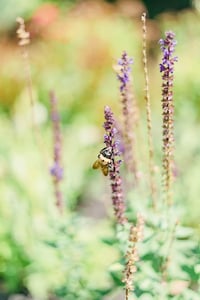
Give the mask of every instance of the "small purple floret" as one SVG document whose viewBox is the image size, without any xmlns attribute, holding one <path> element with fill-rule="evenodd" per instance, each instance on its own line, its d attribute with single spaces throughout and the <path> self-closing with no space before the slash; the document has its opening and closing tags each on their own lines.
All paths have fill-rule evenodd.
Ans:
<svg viewBox="0 0 200 300">
<path fill-rule="evenodd" d="M 57 165 L 56 161 L 52 167 L 51 167 L 50 171 L 51 175 L 55 177 L 57 181 L 59 181 L 63 179 L 63 168 L 60 167 L 58 163 Z"/>
</svg>

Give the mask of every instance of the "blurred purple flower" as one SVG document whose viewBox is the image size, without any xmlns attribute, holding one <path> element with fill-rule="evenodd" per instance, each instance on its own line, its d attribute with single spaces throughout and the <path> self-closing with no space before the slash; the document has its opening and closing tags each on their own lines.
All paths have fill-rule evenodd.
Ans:
<svg viewBox="0 0 200 300">
<path fill-rule="evenodd" d="M 133 64 L 133 59 L 129 57 L 127 53 L 124 51 L 121 57 L 118 61 L 118 66 L 116 69 L 117 73 L 117 77 L 120 82 L 120 93 L 122 106 L 123 120 L 123 128 L 121 134 L 123 138 L 124 144 L 124 149 L 123 154 L 126 168 L 130 173 L 134 175 L 135 183 L 138 179 L 137 164 L 135 150 L 135 134 L 134 132 L 137 121 L 138 110 L 133 92 L 132 84 L 131 71 L 131 64 Z"/>
<path fill-rule="evenodd" d="M 127 53 L 124 51 L 121 58 L 118 61 L 118 65 L 121 67 L 120 71 L 117 75 L 118 78 L 121 83 L 120 90 L 122 92 L 124 92 L 127 86 L 127 84 L 130 80 L 130 74 L 131 70 L 130 65 L 133 64 L 133 59 L 128 57 Z"/>
<path fill-rule="evenodd" d="M 50 172 L 53 178 L 55 191 L 56 203 L 56 204 L 60 211 L 64 210 L 63 209 L 63 206 L 62 193 L 61 193 L 59 184 L 60 182 L 63 178 L 63 168 L 61 165 L 61 157 L 62 145 L 60 127 L 60 117 L 57 108 L 57 100 L 53 91 L 50 94 L 51 113 L 51 117 L 53 128 L 53 135 L 54 151 L 53 149 L 54 157 L 54 161 L 53 165 L 50 169 Z"/>
<path fill-rule="evenodd" d="M 53 177 L 58 181 L 62 180 L 63 178 L 63 168 L 59 166 L 59 164 L 55 162 L 53 166 L 50 168 L 50 172 Z"/>
</svg>

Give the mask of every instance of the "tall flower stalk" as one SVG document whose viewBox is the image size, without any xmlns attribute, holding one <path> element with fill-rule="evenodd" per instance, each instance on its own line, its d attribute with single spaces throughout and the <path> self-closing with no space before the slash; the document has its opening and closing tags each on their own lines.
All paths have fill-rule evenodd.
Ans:
<svg viewBox="0 0 200 300">
<path fill-rule="evenodd" d="M 155 182 L 154 165 L 154 151 L 153 147 L 152 126 L 151 105 L 150 100 L 149 85 L 148 66 L 147 68 L 146 40 L 147 33 L 146 20 L 146 13 L 143 13 L 141 18 L 142 22 L 143 40 L 143 48 L 142 52 L 143 56 L 144 74 L 145 80 L 145 100 L 146 106 L 147 126 L 148 145 L 149 149 L 149 182 L 151 194 L 153 208 L 156 209 L 157 204 L 156 201 L 156 186 Z"/>
<path fill-rule="evenodd" d="M 137 222 L 135 226 L 133 224 L 130 228 L 129 239 L 129 246 L 126 255 L 126 266 L 125 266 L 123 282 L 125 283 L 125 300 L 128 300 L 130 292 L 134 290 L 134 275 L 137 270 L 136 262 L 139 260 L 138 249 L 138 244 L 141 240 L 142 242 L 143 237 L 144 219 L 142 215 L 138 214 L 137 218 Z"/>
<path fill-rule="evenodd" d="M 163 131 L 163 178 L 164 196 L 168 205 L 172 205 L 172 190 L 173 172 L 172 172 L 174 160 L 174 113 L 173 92 L 174 70 L 174 64 L 177 60 L 177 57 L 173 56 L 173 51 L 174 53 L 176 43 L 175 38 L 175 34 L 170 31 L 165 33 L 165 39 L 160 39 L 159 43 L 160 43 L 163 54 L 162 61 L 160 64 L 160 71 L 162 75 L 162 99 Z"/>
<path fill-rule="evenodd" d="M 50 95 L 51 113 L 51 117 L 53 129 L 53 143 L 54 147 L 53 152 L 54 158 L 54 162 L 50 170 L 51 174 L 53 178 L 54 187 L 55 191 L 56 205 L 61 213 L 63 212 L 63 200 L 62 193 L 60 189 L 60 182 L 62 181 L 63 177 L 63 169 L 61 161 L 62 161 L 61 157 L 62 147 L 62 142 L 60 126 L 60 118 L 57 107 L 57 100 L 55 95 L 54 92 L 51 92 Z"/>
<path fill-rule="evenodd" d="M 41 135 L 41 133 L 37 125 L 35 111 L 35 103 L 33 93 L 33 86 L 31 72 L 29 58 L 29 54 L 28 47 L 30 43 L 30 34 L 26 29 L 25 23 L 23 18 L 19 17 L 15 20 L 19 24 L 17 31 L 16 31 L 18 39 L 18 44 L 21 50 L 24 67 L 25 78 L 30 102 L 31 110 L 31 124 L 33 131 L 34 137 L 41 154 L 43 155 L 43 162 L 45 163 L 45 167 L 47 167 L 48 163 L 47 162 L 47 156 L 45 152 L 44 141 L 44 140 Z"/>
<path fill-rule="evenodd" d="M 27 31 L 26 31 L 24 19 L 20 17 L 19 16 L 16 20 L 16 21 L 19 25 L 19 26 L 16 32 L 19 42 L 18 40 L 18 45 L 20 46 L 22 54 L 23 60 L 24 58 L 25 73 L 27 84 L 30 101 L 32 108 L 32 120 L 34 123 L 34 114 L 33 116 L 34 110 L 33 108 L 34 104 L 33 94 L 32 81 L 30 68 L 29 59 L 29 54 L 27 48 L 27 47 L 30 43 L 30 33 Z"/>
<path fill-rule="evenodd" d="M 120 167 L 121 161 L 119 158 L 120 154 L 119 147 L 119 142 L 117 139 L 117 132 L 118 132 L 115 126 L 115 122 L 113 114 L 110 108 L 111 107 L 106 106 L 104 109 L 104 115 L 105 119 L 104 126 L 105 131 L 104 140 L 106 147 L 110 147 L 112 149 L 111 164 L 109 168 L 109 174 L 111 183 L 112 193 L 112 201 L 115 215 L 119 224 L 123 224 L 127 222 L 127 217 L 126 219 L 125 212 L 124 195 L 122 185 L 122 179 L 120 175 Z"/>
<path fill-rule="evenodd" d="M 138 112 L 137 111 L 135 99 L 132 88 L 131 71 L 131 64 L 133 64 L 133 59 L 129 57 L 125 51 L 124 51 L 120 59 L 118 60 L 117 77 L 120 83 L 120 93 L 122 106 L 123 120 L 123 134 L 125 151 L 124 152 L 124 158 L 126 167 L 129 172 L 134 174 L 135 182 L 139 181 L 138 180 L 138 169 L 136 157 L 135 144 L 135 127 L 137 120 L 137 116 Z"/>
</svg>

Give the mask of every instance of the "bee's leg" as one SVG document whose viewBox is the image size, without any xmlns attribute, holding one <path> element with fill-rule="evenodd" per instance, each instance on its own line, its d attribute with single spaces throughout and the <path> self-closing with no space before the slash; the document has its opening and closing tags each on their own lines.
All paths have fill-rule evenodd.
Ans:
<svg viewBox="0 0 200 300">
<path fill-rule="evenodd" d="M 111 161 L 108 165 L 108 167 L 110 171 L 114 171 L 114 161 L 112 159 L 112 163 Z"/>
</svg>

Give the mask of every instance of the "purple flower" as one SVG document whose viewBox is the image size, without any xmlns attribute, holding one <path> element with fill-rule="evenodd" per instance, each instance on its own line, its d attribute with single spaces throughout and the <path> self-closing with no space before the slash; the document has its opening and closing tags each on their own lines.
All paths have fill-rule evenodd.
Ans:
<svg viewBox="0 0 200 300">
<path fill-rule="evenodd" d="M 120 174 L 120 166 L 121 162 L 120 157 L 119 159 L 121 152 L 120 154 L 119 146 L 120 142 L 117 138 L 118 131 L 115 126 L 115 122 L 112 111 L 111 111 L 110 107 L 106 106 L 104 109 L 104 115 L 105 119 L 104 126 L 106 132 L 104 136 L 104 142 L 106 146 L 107 147 L 111 147 L 112 149 L 112 156 L 111 158 L 112 162 L 109 171 L 110 178 L 112 191 L 112 199 L 114 210 L 117 220 L 118 224 L 123 224 L 128 220 L 125 216 L 125 212 L 124 197 L 122 186 L 122 180 Z"/>
<path fill-rule="evenodd" d="M 161 49 L 163 53 L 162 62 L 160 65 L 160 71 L 162 74 L 162 98 L 163 132 L 163 179 L 164 191 L 168 205 L 172 203 L 171 195 L 171 187 L 173 172 L 174 160 L 173 155 L 174 157 L 174 115 L 173 92 L 174 68 L 174 64 L 177 60 L 177 57 L 173 55 L 174 50 L 177 43 L 174 39 L 176 35 L 170 31 L 165 33 L 165 39 L 161 39 L 159 42 L 161 46 Z"/>
<path fill-rule="evenodd" d="M 60 186 L 59 184 L 60 182 L 63 178 L 63 168 L 61 164 L 61 157 L 62 145 L 61 141 L 60 122 L 60 117 L 57 108 L 57 100 L 54 93 L 52 92 L 50 93 L 51 113 L 51 117 L 53 128 L 53 141 L 54 147 L 53 151 L 54 157 L 54 161 L 53 165 L 50 169 L 50 172 L 53 178 L 54 186 L 55 190 L 56 204 L 58 208 L 59 208 L 61 212 L 63 208 L 62 194 L 60 190 Z"/>
<path fill-rule="evenodd" d="M 59 181 L 63 179 L 63 168 L 59 166 L 59 164 L 55 162 L 53 166 L 50 168 L 50 172 L 53 177 L 56 178 L 57 181 Z"/>
<path fill-rule="evenodd" d="M 167 70 L 169 73 L 173 74 L 174 68 L 174 62 L 178 61 L 176 56 L 172 56 L 175 49 L 175 45 L 178 43 L 173 39 L 175 38 L 175 34 L 172 32 L 170 31 L 165 33 L 166 37 L 165 39 L 161 39 L 159 40 L 159 44 L 162 46 L 160 47 L 163 53 L 162 63 L 160 65 L 160 71 L 161 73 Z"/>
<path fill-rule="evenodd" d="M 124 51 L 122 55 L 121 59 L 118 60 L 118 64 L 121 68 L 120 67 L 120 71 L 117 75 L 118 78 L 121 83 L 120 90 L 122 92 L 124 92 L 127 86 L 127 84 L 130 80 L 130 74 L 131 70 L 130 65 L 133 64 L 133 59 L 128 57 L 127 53 Z"/>
<path fill-rule="evenodd" d="M 123 138 L 124 144 L 124 149 L 123 154 L 126 168 L 129 173 L 133 174 L 136 183 L 138 179 L 137 164 L 135 150 L 135 137 L 134 132 L 137 121 L 137 112 L 138 112 L 136 103 L 135 98 L 133 93 L 131 73 L 131 64 L 133 64 L 133 59 L 129 57 L 124 50 L 120 59 L 118 60 L 117 77 L 120 82 L 120 93 L 122 106 L 123 120 L 123 126 L 121 134 Z"/>
</svg>

